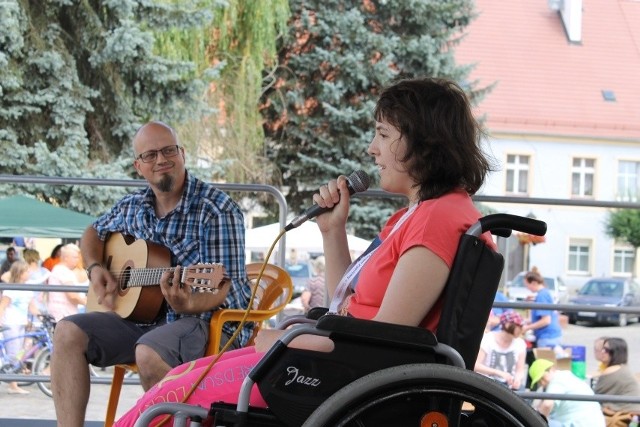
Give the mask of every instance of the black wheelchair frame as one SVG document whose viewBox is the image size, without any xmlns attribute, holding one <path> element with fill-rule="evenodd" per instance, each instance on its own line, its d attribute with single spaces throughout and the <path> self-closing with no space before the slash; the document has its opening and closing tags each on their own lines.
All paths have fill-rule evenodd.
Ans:
<svg viewBox="0 0 640 427">
<path fill-rule="evenodd" d="M 389 425 L 442 427 L 455 426 L 505 426 L 542 427 L 548 425 L 543 417 L 519 396 L 499 383 L 473 371 L 483 333 L 495 296 L 504 264 L 503 257 L 485 245 L 479 236 L 488 231 L 508 238 L 513 230 L 539 235 L 546 234 L 546 224 L 542 221 L 506 214 L 496 214 L 483 217 L 462 236 L 442 298 L 443 308 L 436 334 L 424 329 L 327 314 L 322 316 L 313 324 L 306 322 L 291 328 L 266 354 L 245 379 L 236 406 L 214 401 L 210 408 L 176 403 L 163 403 L 148 408 L 135 423 L 136 427 L 148 426 L 153 419 L 162 414 L 172 414 L 175 427 L 209 425 L 224 427 L 261 426 L 311 427 L 328 426 L 374 426 Z M 305 333 L 329 337 L 334 343 L 334 349 L 328 353 L 288 348 L 288 344 L 296 337 Z M 250 392 L 256 383 L 269 409 L 249 407 Z"/>
</svg>

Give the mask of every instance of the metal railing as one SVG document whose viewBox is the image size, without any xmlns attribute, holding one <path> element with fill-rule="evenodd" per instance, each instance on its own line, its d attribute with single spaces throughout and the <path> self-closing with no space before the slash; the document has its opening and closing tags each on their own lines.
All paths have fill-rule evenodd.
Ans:
<svg viewBox="0 0 640 427">
<path fill-rule="evenodd" d="M 475 195 L 472 200 L 479 202 L 493 202 L 535 205 L 577 206 L 588 207 L 626 209 L 640 209 L 640 203 L 605 201 L 514 197 L 491 196 Z M 0 183 L 19 183 L 65 185 L 97 185 L 131 187 L 148 185 L 145 180 L 124 180 L 69 178 L 26 176 L 0 175 Z M 565 312 L 582 311 L 614 313 L 640 314 L 640 310 L 627 307 L 596 307 L 588 305 L 562 304 L 537 304 L 530 302 L 496 302 L 493 307 L 520 309 L 551 309 Z M 640 397 L 609 395 L 561 395 L 528 391 L 519 391 L 515 393 L 526 399 L 547 399 L 562 400 L 640 403 Z M 285 228 L 288 211 L 288 207 L 283 194 L 276 188 L 268 185 L 240 184 L 219 184 L 214 185 L 224 191 L 257 192 L 267 192 L 275 197 L 279 206 L 279 221 L 281 228 Z M 24 285 L 6 284 L 0 284 L 0 291 L 10 289 L 55 292 L 87 292 L 88 287 L 76 286 Z M 387 193 L 381 190 L 368 190 L 361 193 L 356 193 L 355 197 L 392 198 L 404 197 Z M 26 375 L 22 374 L 9 375 L 0 373 L 0 381 L 17 381 L 24 380 Z M 284 266 L 286 245 L 284 235 L 279 244 L 279 262 Z M 111 383 L 111 378 L 91 377 L 91 383 L 107 384 Z M 42 376 L 27 375 L 29 381 L 50 381 L 48 376 Z M 123 380 L 125 384 L 138 384 L 139 380 L 131 378 Z"/>
<path fill-rule="evenodd" d="M 77 185 L 109 186 L 124 187 L 143 187 L 148 185 L 146 180 L 103 179 L 85 178 L 71 178 L 36 176 L 21 176 L 0 174 L 0 183 L 11 184 L 9 183 L 58 185 L 62 186 Z M 278 204 L 279 210 L 278 215 L 281 228 L 285 227 L 288 214 L 288 208 L 286 200 L 282 192 L 273 186 L 257 184 L 245 184 L 213 183 L 216 187 L 224 191 L 233 192 L 262 192 L 272 195 Z M 54 292 L 88 292 L 88 286 L 63 286 L 12 284 L 0 283 L 0 290 L 24 290 Z M 49 377 L 21 374 L 0 374 L 0 381 L 18 381 L 27 380 L 36 382 L 49 381 Z M 286 254 L 286 233 L 277 244 L 279 249 L 277 261 L 281 266 L 285 266 Z M 106 384 L 111 383 L 111 378 L 91 376 L 91 383 Z M 125 378 L 124 384 L 139 384 L 139 380 L 135 378 Z"/>
<path fill-rule="evenodd" d="M 83 185 L 106 186 L 129 187 L 142 187 L 148 185 L 147 181 L 142 179 L 134 180 L 112 179 L 78 178 L 47 177 L 41 176 L 26 176 L 6 175 L 0 174 L 0 183 L 9 183 L 63 185 Z M 214 183 L 215 187 L 225 191 L 242 192 L 262 192 L 270 194 L 275 198 L 279 207 L 279 211 L 278 215 L 281 228 L 285 227 L 288 214 L 288 206 L 285 198 L 282 192 L 275 187 L 269 185 L 255 184 L 244 184 Z M 286 233 L 278 242 L 279 253 L 278 259 L 279 265 L 284 266 L 286 257 Z"/>
<path fill-rule="evenodd" d="M 538 304 L 530 302 L 496 302 L 493 307 L 517 309 L 551 309 L 565 312 L 582 311 L 617 313 L 640 314 L 640 308 L 620 307 L 596 307 L 588 305 L 566 304 Z M 515 393 L 526 399 L 542 399 L 613 402 L 640 403 L 640 396 L 636 397 L 612 395 L 559 395 L 541 392 L 529 391 L 516 391 Z M 47 285 L 13 284 L 0 283 L 0 291 L 9 290 L 14 290 L 54 292 L 87 292 L 89 286 Z M 43 375 L 13 374 L 0 374 L 0 381 L 20 381 L 49 382 L 51 377 Z M 111 378 L 90 376 L 90 382 L 97 384 L 111 384 Z M 138 378 L 125 378 L 123 384 L 135 385 L 140 383 Z"/>
</svg>

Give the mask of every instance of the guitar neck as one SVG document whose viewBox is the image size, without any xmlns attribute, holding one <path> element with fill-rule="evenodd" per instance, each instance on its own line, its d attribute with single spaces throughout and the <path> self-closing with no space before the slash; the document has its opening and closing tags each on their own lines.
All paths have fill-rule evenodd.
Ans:
<svg viewBox="0 0 640 427">
<path fill-rule="evenodd" d="M 124 277 L 128 287 L 159 286 L 162 274 L 167 271 L 171 271 L 175 268 L 167 267 L 169 268 L 133 268 L 118 272 L 111 272 L 114 277 L 119 278 Z"/>
<path fill-rule="evenodd" d="M 167 271 L 173 271 L 176 267 L 164 267 L 160 268 L 131 268 L 123 271 L 115 272 L 111 272 L 113 276 L 119 280 L 124 279 L 127 288 L 132 288 L 150 286 L 159 286 L 162 274 Z M 218 293 L 218 286 L 199 286 L 195 283 L 190 285 L 193 291 L 203 293 Z M 185 284 L 189 275 L 190 267 L 184 267 L 181 271 L 181 276 L 180 283 Z"/>
</svg>

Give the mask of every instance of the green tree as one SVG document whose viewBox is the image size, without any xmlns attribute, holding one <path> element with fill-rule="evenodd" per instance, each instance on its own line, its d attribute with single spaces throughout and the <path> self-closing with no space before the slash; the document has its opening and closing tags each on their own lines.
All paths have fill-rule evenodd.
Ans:
<svg viewBox="0 0 640 427">
<path fill-rule="evenodd" d="M 262 0 L 258 1 L 230 0 L 225 1 L 205 0 L 202 4 L 214 11 L 214 19 L 207 26 L 185 30 L 177 29 L 157 34 L 158 46 L 162 54 L 176 59 L 192 61 L 202 70 L 214 65 L 218 74 L 204 97 L 212 114 L 188 122 L 179 127 L 179 133 L 193 144 L 193 153 L 197 152 L 202 164 L 207 164 L 208 178 L 214 180 L 224 180 L 239 183 L 280 183 L 269 162 L 264 155 L 264 133 L 258 107 L 263 88 L 263 69 L 271 70 L 277 63 L 276 40 L 285 33 L 289 12 L 288 0 Z"/>
<path fill-rule="evenodd" d="M 605 226 L 605 231 L 607 235 L 613 238 L 627 243 L 634 248 L 633 254 L 632 271 L 632 276 L 635 276 L 637 256 L 637 252 L 640 247 L 640 211 L 633 209 L 620 209 L 609 213 Z"/>
<path fill-rule="evenodd" d="M 472 0 L 379 0 L 290 0 L 291 18 L 288 32 L 279 51 L 280 66 L 270 77 L 272 86 L 265 95 L 263 109 L 268 155 L 281 169 L 284 183 L 288 189 L 287 201 L 294 212 L 307 205 L 318 185 L 340 174 L 348 174 L 355 169 L 362 169 L 374 176 L 374 166 L 366 151 L 373 134 L 373 109 L 378 91 L 395 78 L 419 76 L 447 76 L 463 84 L 475 100 L 484 92 L 466 80 L 470 68 L 455 65 L 454 48 L 464 28 L 474 16 Z M 355 200 L 351 215 L 351 224 L 356 224 L 357 233 L 364 237 L 372 237 L 386 218 L 403 201 L 396 200 Z"/>
<path fill-rule="evenodd" d="M 212 13 L 186 1 L 169 3 L 144 0 L 114 0 L 107 2 L 92 0 L 76 2 L 62 0 L 41 2 L 22 0 L 0 0 L 0 143 L 2 150 L 0 165 L 2 173 L 67 177 L 124 178 L 133 176 L 130 139 L 139 125 L 152 118 L 175 124 L 200 114 L 203 106 L 201 99 L 206 87 L 192 62 L 169 59 L 156 53 L 154 35 L 164 30 L 202 26 L 211 21 Z M 21 185 L 0 188 L 3 194 L 20 191 L 34 194 L 47 201 L 93 214 L 102 212 L 127 190 L 121 188 L 105 191 L 105 187 Z"/>
</svg>

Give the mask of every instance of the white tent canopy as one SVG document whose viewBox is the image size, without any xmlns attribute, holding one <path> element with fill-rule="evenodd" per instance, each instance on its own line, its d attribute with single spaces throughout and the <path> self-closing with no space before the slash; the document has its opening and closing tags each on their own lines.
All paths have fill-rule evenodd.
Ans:
<svg viewBox="0 0 640 427">
<path fill-rule="evenodd" d="M 301 252 L 323 252 L 322 240 L 322 236 L 318 228 L 317 224 L 311 221 L 306 221 L 298 227 L 287 232 L 283 238 L 286 238 L 286 250 L 295 249 Z M 247 229 L 245 234 L 246 238 L 245 246 L 247 251 L 265 251 L 269 249 L 281 231 L 281 227 L 279 223 L 275 223 L 251 229 Z M 348 235 L 349 247 L 351 251 L 358 253 L 364 252 L 370 244 L 370 241 L 352 235 Z"/>
</svg>

